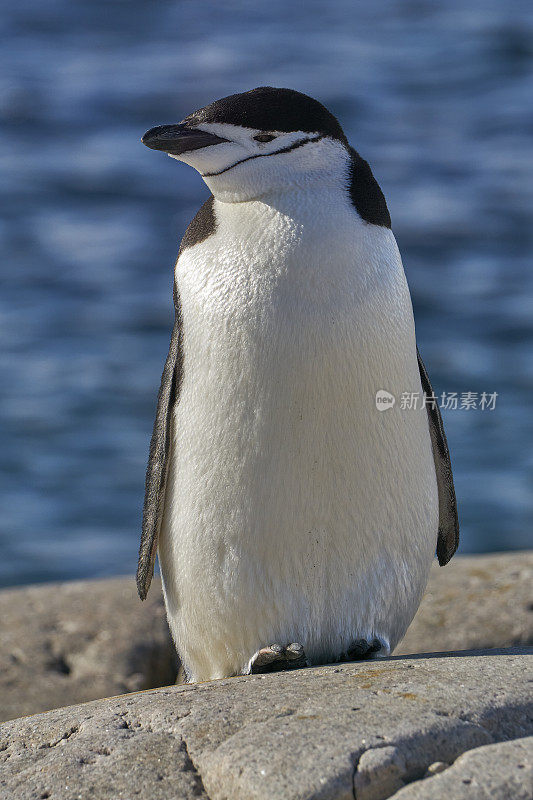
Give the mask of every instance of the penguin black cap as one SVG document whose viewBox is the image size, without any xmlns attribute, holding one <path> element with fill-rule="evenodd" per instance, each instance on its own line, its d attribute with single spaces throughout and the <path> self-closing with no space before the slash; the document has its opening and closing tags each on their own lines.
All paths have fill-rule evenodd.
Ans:
<svg viewBox="0 0 533 800">
<path fill-rule="evenodd" d="M 258 130 L 287 132 L 298 131 L 317 133 L 340 141 L 346 145 L 347 141 L 339 122 L 320 102 L 304 94 L 291 89 L 270 87 L 259 87 L 244 93 L 230 95 L 192 113 L 184 119 L 182 123 L 192 126 L 204 123 L 225 123 Z"/>
</svg>

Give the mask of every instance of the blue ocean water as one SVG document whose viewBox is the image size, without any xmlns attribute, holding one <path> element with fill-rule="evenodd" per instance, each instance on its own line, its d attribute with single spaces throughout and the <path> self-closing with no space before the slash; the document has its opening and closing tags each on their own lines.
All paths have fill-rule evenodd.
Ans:
<svg viewBox="0 0 533 800">
<path fill-rule="evenodd" d="M 1 294 L 0 299 L 0 585 L 133 572 L 135 568 L 146 457 L 158 384 L 172 323 L 172 270 L 180 236 L 208 192 L 196 172 L 140 145 L 139 136 L 154 124 L 178 121 L 189 112 L 221 96 L 266 84 L 292 87 L 317 97 L 338 115 L 352 144 L 369 160 L 386 195 L 413 296 L 419 345 L 437 392 L 498 392 L 495 410 L 443 411 L 453 460 L 462 529 L 462 553 L 530 547 L 533 510 L 533 347 L 533 274 L 531 269 L 533 190 L 533 6 L 525 0 L 439 0 L 381 0 L 360 5 L 343 0 L 294 4 L 274 0 L 253 2 L 103 0 L 5 0 L 0 25 Z"/>
</svg>

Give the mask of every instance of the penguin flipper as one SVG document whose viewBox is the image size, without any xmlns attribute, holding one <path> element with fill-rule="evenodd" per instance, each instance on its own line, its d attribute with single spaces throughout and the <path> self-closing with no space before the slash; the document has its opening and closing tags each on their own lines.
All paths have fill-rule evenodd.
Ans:
<svg viewBox="0 0 533 800">
<path fill-rule="evenodd" d="M 165 491 L 171 442 L 171 424 L 172 409 L 178 397 L 182 371 L 182 324 L 179 297 L 174 289 L 175 319 L 169 349 L 162 376 L 158 397 L 156 415 L 151 439 L 146 477 L 141 540 L 136 579 L 138 592 L 142 601 L 146 598 L 152 580 L 164 507 Z"/>
<path fill-rule="evenodd" d="M 434 408 L 427 404 L 428 420 L 438 487 L 439 523 L 437 545 L 437 555 L 440 565 L 444 566 L 452 557 L 456 551 L 459 543 L 459 527 L 457 507 L 450 456 L 443 424 L 438 404 Z M 417 347 L 417 357 L 423 392 L 428 396 L 433 396 L 433 390 L 425 367 Z"/>
<path fill-rule="evenodd" d="M 179 294 L 175 281 L 174 293 L 175 321 L 168 354 L 161 381 L 147 467 L 141 539 L 136 580 L 139 595 L 142 601 L 146 598 L 152 580 L 164 507 L 165 492 L 171 441 L 171 425 L 172 409 L 179 396 L 183 369 L 182 332 L 182 318 Z M 199 210 L 189 225 L 181 242 L 178 254 L 178 261 L 183 251 L 203 241 L 216 230 L 216 218 L 214 208 L 214 198 L 211 194 Z"/>
</svg>

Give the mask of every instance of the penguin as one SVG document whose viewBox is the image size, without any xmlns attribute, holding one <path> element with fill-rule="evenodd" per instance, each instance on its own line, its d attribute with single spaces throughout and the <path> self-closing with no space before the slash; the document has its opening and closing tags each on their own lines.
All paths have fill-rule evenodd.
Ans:
<svg viewBox="0 0 533 800">
<path fill-rule="evenodd" d="M 433 396 L 432 386 L 417 348 L 411 300 L 386 201 L 368 163 L 349 144 L 338 120 L 317 100 L 288 88 L 261 87 L 220 99 L 173 124 L 156 126 L 142 136 L 142 143 L 198 170 L 211 193 L 185 232 L 175 267 L 174 294 L 175 321 L 161 383 L 148 463 L 137 584 L 141 599 L 146 598 L 158 553 L 169 626 L 188 682 L 389 655 L 403 636 L 421 601 L 434 555 L 444 566 L 459 546 L 458 517 L 449 451 L 438 405 L 430 402 L 411 409 L 398 401 L 404 393 Z M 379 392 L 395 400 L 384 411 L 376 407 Z"/>
</svg>

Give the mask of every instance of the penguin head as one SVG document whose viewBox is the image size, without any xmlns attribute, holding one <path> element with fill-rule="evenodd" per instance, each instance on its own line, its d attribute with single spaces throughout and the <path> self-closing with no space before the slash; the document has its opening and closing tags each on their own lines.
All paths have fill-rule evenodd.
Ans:
<svg viewBox="0 0 533 800">
<path fill-rule="evenodd" d="M 196 169 L 217 198 L 225 202 L 240 201 L 257 198 L 274 191 L 282 191 L 295 187 L 303 188 L 319 182 L 336 180 L 339 169 L 344 175 L 349 158 L 347 140 L 338 121 L 321 103 L 306 95 L 290 89 L 262 87 L 226 97 L 196 111 L 177 124 L 156 126 L 143 135 L 142 142 L 150 148 L 162 151 Z"/>
</svg>

